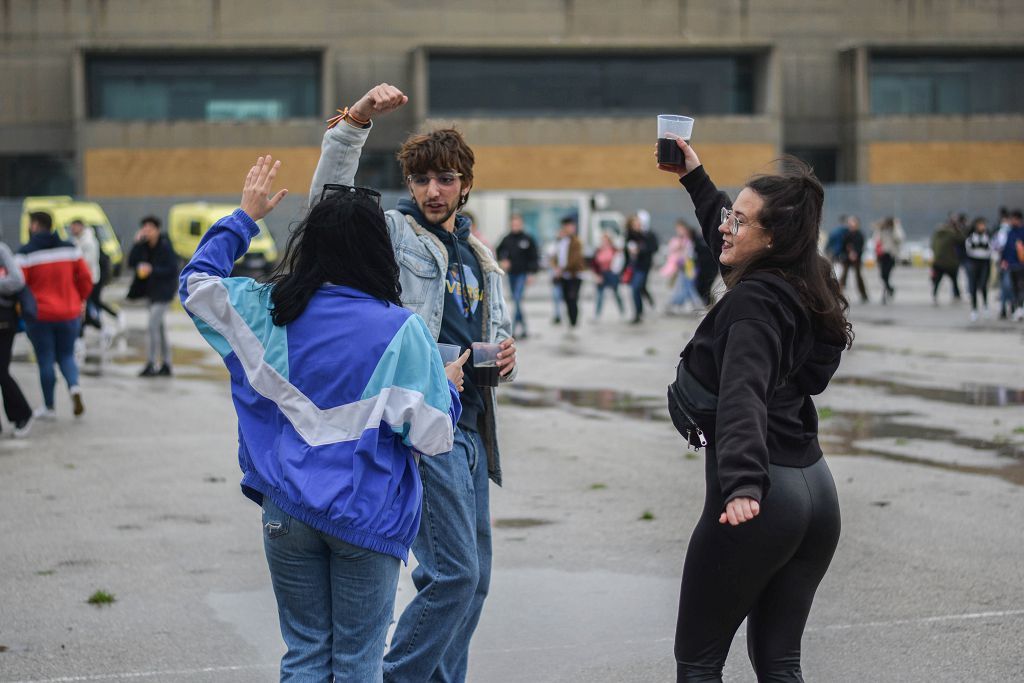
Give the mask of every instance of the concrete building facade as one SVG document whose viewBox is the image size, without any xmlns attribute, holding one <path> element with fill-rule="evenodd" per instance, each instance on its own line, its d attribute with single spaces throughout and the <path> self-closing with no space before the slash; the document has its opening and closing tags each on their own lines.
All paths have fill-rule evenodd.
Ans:
<svg viewBox="0 0 1024 683">
<path fill-rule="evenodd" d="M 615 189 L 665 187 L 664 176 L 654 169 L 655 113 L 682 113 L 696 117 L 693 142 L 722 185 L 736 185 L 786 151 L 810 160 L 824 180 L 870 184 L 1024 182 L 1024 4 L 1013 0 L 545 0 L 502 3 L 485 0 L 375 0 L 271 2 L 267 0 L 2 0 L 0 12 L 0 196 L 67 192 L 93 197 L 166 197 L 234 194 L 243 170 L 262 152 L 285 159 L 282 184 L 303 188 L 316 164 L 324 119 L 383 80 L 408 92 L 411 105 L 378 122 L 366 149 L 363 181 L 390 188 L 400 183 L 392 152 L 410 131 L 452 122 L 464 132 L 477 154 L 477 187 L 489 189 Z"/>
</svg>

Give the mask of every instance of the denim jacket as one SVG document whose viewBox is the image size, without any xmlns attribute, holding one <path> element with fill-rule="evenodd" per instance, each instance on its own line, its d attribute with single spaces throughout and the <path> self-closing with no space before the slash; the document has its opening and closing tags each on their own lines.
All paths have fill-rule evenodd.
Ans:
<svg viewBox="0 0 1024 683">
<path fill-rule="evenodd" d="M 447 250 L 440 240 L 412 218 L 392 209 L 384 213 L 393 247 L 399 265 L 403 305 L 422 316 L 435 340 L 439 337 L 444 306 L 445 273 L 448 269 Z M 360 129 L 341 123 L 325 133 L 320 158 L 313 179 L 309 196 L 310 206 L 319 201 L 323 186 L 330 183 L 352 185 L 358 165 L 362 148 L 372 127 Z M 512 321 L 503 293 L 503 273 L 489 249 L 473 236 L 467 241 L 477 256 L 484 277 L 485 303 L 482 340 L 493 343 L 512 337 Z M 502 484 L 496 421 L 496 397 L 494 388 L 480 387 L 487 406 L 480 428 L 488 459 L 488 475 L 498 485 Z M 517 367 L 507 377 L 503 376 L 501 381 L 513 381 L 517 372 Z"/>
</svg>

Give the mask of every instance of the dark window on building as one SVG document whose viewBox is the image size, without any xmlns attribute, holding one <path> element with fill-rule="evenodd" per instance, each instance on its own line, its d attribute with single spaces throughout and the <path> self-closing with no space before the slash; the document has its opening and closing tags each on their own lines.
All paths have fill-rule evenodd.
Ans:
<svg viewBox="0 0 1024 683">
<path fill-rule="evenodd" d="M 834 147 L 786 147 L 785 153 L 796 157 L 812 167 L 816 176 L 822 184 L 836 183 L 838 179 L 837 165 L 838 161 L 838 150 Z"/>
<path fill-rule="evenodd" d="M 401 173 L 401 166 L 397 159 L 394 151 L 368 151 L 364 150 L 361 155 L 355 181 L 358 186 L 373 188 L 379 190 L 391 190 L 404 189 L 404 184 Z"/>
<path fill-rule="evenodd" d="M 918 56 L 874 54 L 870 62 L 870 93 L 872 113 L 878 115 L 904 115 L 908 114 L 949 115 L 1024 113 L 1024 90 L 1019 86 L 1024 80 L 1024 55 L 1008 55 Z"/>
<path fill-rule="evenodd" d="M 129 55 L 88 55 L 86 62 L 88 116 L 94 119 L 167 121 L 172 120 L 274 120 L 316 117 L 320 112 L 320 58 L 316 55 L 279 56 L 262 57 L 257 56 L 180 55 L 176 56 Z"/>
<path fill-rule="evenodd" d="M 499 55 L 431 54 L 428 59 L 430 114 L 436 116 L 631 116 L 673 112 L 692 114 L 755 114 L 755 75 L 757 58 L 753 55 L 685 54 L 667 55 L 576 55 L 531 53 L 522 55 Z"/>
<path fill-rule="evenodd" d="M 0 196 L 15 197 L 61 195 L 75 195 L 74 166 L 72 156 L 22 155 L 0 156 Z"/>
</svg>

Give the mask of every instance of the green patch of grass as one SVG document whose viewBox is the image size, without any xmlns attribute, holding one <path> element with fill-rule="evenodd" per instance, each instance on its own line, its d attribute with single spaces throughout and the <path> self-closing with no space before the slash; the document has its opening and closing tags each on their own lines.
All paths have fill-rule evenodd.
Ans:
<svg viewBox="0 0 1024 683">
<path fill-rule="evenodd" d="M 36 572 L 36 575 L 41 576 L 50 576 L 55 574 L 57 572 L 53 569 L 47 569 L 45 570 L 40 570 Z"/>
<path fill-rule="evenodd" d="M 822 407 L 818 409 L 818 413 L 819 419 L 824 420 L 829 419 L 834 416 L 834 411 L 828 407 Z"/>
<path fill-rule="evenodd" d="M 895 441 L 895 445 L 900 446 L 906 445 L 908 443 L 908 439 L 904 438 L 897 438 Z"/>
<path fill-rule="evenodd" d="M 645 510 L 638 520 L 643 521 L 650 521 L 655 519 L 655 515 L 649 510 Z"/>
<path fill-rule="evenodd" d="M 87 600 L 88 604 L 99 606 L 110 605 L 116 601 L 115 595 L 102 590 L 96 590 Z"/>
<path fill-rule="evenodd" d="M 1014 427 L 1013 432 L 1015 434 L 1024 434 L 1024 425 Z"/>
<path fill-rule="evenodd" d="M 589 486 L 590 490 L 604 490 L 608 488 L 606 484 L 602 483 L 594 483 Z"/>
<path fill-rule="evenodd" d="M 690 451 L 686 451 L 684 455 L 685 459 L 690 460 L 697 460 L 699 456 L 698 455 L 697 453 Z"/>
</svg>

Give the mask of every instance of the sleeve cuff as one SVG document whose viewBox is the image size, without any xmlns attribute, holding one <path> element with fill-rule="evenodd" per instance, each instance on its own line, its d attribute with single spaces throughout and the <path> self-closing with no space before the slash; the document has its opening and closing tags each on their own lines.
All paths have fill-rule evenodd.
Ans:
<svg viewBox="0 0 1024 683">
<path fill-rule="evenodd" d="M 686 189 L 691 192 L 702 182 L 708 178 L 706 171 L 702 165 L 701 165 L 680 178 L 679 181 L 683 186 Z"/>
<path fill-rule="evenodd" d="M 260 231 L 260 227 L 245 211 L 240 208 L 233 212 L 232 216 L 237 219 L 242 226 L 248 231 L 248 236 L 252 238 L 256 237 Z"/>
<path fill-rule="evenodd" d="M 732 492 L 726 500 L 725 503 L 740 497 L 750 498 L 760 503 L 762 496 L 762 490 L 760 486 L 754 485 L 748 485 L 746 486 L 742 486 Z"/>
<path fill-rule="evenodd" d="M 360 128 L 352 125 L 345 121 L 341 121 L 335 126 L 326 131 L 325 136 L 346 145 L 361 148 L 365 142 L 374 125 L 372 121 L 366 128 Z"/>
</svg>

